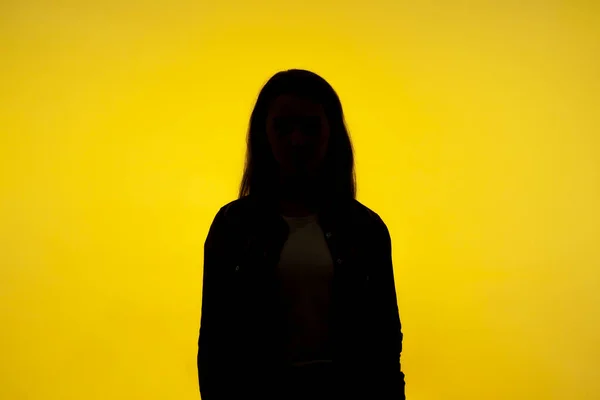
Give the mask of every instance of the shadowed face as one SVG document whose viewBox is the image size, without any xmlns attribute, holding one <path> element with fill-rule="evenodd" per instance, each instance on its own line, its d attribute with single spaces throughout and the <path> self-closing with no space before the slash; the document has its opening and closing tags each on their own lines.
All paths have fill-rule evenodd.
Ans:
<svg viewBox="0 0 600 400">
<path fill-rule="evenodd" d="M 274 100 L 268 112 L 266 128 L 268 138 L 273 154 L 281 169 L 283 177 L 300 178 L 314 177 L 322 164 L 326 154 L 330 130 L 324 110 L 322 106 L 305 98 L 289 95 L 281 95 Z"/>
</svg>

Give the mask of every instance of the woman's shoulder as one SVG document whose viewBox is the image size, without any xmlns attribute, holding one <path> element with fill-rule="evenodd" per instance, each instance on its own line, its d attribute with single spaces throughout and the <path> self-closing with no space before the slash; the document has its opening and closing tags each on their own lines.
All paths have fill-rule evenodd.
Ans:
<svg viewBox="0 0 600 400">
<path fill-rule="evenodd" d="M 245 196 L 233 200 L 221 206 L 215 217 L 215 221 L 222 224 L 227 224 L 238 223 L 255 214 L 256 210 L 256 202 L 250 196 Z"/>
<path fill-rule="evenodd" d="M 385 225 L 384 221 L 378 213 L 363 203 L 356 199 L 352 199 L 354 200 L 350 203 L 350 211 L 356 219 L 364 223 L 371 223 L 375 225 Z"/>
<path fill-rule="evenodd" d="M 262 201 L 255 197 L 249 196 L 245 196 L 230 201 L 222 206 L 217 213 L 217 217 L 219 221 L 237 224 L 242 223 L 260 215 L 260 211 L 265 207 L 269 207 Z M 379 214 L 373 208 L 368 206 L 356 199 L 351 199 L 350 201 L 346 201 L 342 204 L 334 205 L 333 209 L 347 221 L 351 221 L 359 225 L 377 227 L 385 226 L 385 223 Z"/>
</svg>

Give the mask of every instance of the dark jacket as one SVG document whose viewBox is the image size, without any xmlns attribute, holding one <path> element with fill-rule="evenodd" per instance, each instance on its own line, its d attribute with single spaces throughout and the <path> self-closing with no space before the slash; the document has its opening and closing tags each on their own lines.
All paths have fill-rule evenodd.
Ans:
<svg viewBox="0 0 600 400">
<path fill-rule="evenodd" d="M 248 196 L 231 202 L 220 209 L 213 220 L 205 244 L 201 324 L 199 337 L 198 368 L 200 391 L 203 400 L 232 400 L 252 398 L 274 399 L 279 388 L 282 321 L 275 296 L 275 268 L 288 234 L 288 226 L 269 201 Z M 335 387 L 339 389 L 339 399 L 353 399 L 405 400 L 405 381 L 400 366 L 402 335 L 393 274 L 391 240 L 387 226 L 377 214 L 356 200 L 352 199 L 323 207 L 318 215 L 334 264 L 331 328 Z"/>
</svg>

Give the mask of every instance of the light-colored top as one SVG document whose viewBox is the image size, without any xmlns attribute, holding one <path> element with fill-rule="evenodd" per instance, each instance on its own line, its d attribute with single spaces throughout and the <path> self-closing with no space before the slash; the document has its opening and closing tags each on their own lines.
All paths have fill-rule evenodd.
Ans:
<svg viewBox="0 0 600 400">
<path fill-rule="evenodd" d="M 330 311 L 333 276 L 333 261 L 322 230 L 315 214 L 305 217 L 293 217 L 283 216 L 290 228 L 288 238 L 282 250 L 277 270 L 280 286 L 280 298 L 287 316 L 286 359 L 289 365 L 299 366 L 322 362 L 331 362 L 331 355 L 327 345 L 329 337 L 329 315 Z"/>
</svg>

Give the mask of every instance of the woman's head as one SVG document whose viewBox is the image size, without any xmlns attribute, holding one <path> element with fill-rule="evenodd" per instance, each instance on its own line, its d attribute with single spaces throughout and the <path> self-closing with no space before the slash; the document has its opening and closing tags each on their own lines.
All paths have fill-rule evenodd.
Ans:
<svg viewBox="0 0 600 400">
<path fill-rule="evenodd" d="M 240 197 L 250 194 L 268 195 L 276 193 L 282 182 L 295 183 L 299 184 L 309 182 L 317 184 L 323 195 L 331 197 L 354 198 L 356 193 L 353 150 L 348 131 L 345 124 L 342 106 L 338 96 L 330 84 L 318 75 L 310 71 L 293 69 L 277 73 L 266 83 L 260 92 L 251 115 L 247 139 L 246 165 L 239 193 Z"/>
</svg>

